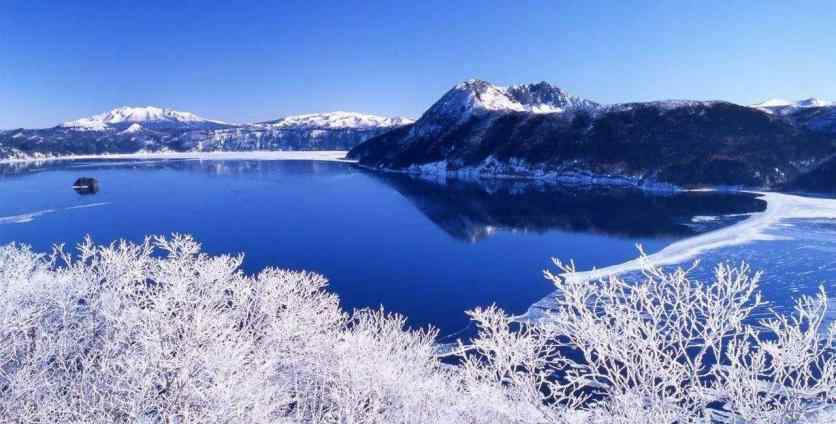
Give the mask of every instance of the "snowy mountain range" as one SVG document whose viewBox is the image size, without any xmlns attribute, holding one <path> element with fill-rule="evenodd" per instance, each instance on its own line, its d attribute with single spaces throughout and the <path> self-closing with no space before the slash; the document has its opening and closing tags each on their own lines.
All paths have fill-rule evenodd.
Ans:
<svg viewBox="0 0 836 424">
<path fill-rule="evenodd" d="M 672 100 L 604 105 L 572 95 L 546 82 L 505 87 L 478 80 L 468 80 L 452 87 L 414 123 L 393 129 L 367 141 L 351 150 L 348 155 L 365 167 L 439 176 L 494 177 L 524 177 L 557 180 L 570 183 L 602 183 L 652 187 L 726 185 L 757 187 L 782 187 L 836 156 L 836 116 L 832 103 L 813 99 L 797 102 L 767 102 L 749 107 L 723 101 Z"/>
<path fill-rule="evenodd" d="M 266 122 L 238 124 L 203 118 L 196 114 L 157 107 L 120 107 L 104 113 L 69 121 L 51 128 L 0 131 L 0 159 L 147 151 L 350 150 L 350 156 L 368 167 L 423 173 L 550 178 L 573 182 L 601 181 L 633 185 L 735 185 L 770 187 L 790 185 L 802 175 L 813 175 L 827 161 L 833 169 L 820 175 L 836 174 L 836 104 L 815 98 L 798 101 L 770 100 L 746 107 L 723 101 L 671 100 L 606 105 L 571 94 L 546 82 L 503 87 L 473 78 L 453 86 L 416 121 L 348 112 L 336 112 L 290 116 Z"/>
<path fill-rule="evenodd" d="M 358 113 L 337 111 L 338 112 L 299 115 L 286 117 L 273 121 L 267 122 L 260 124 L 279 129 L 367 129 L 386 128 L 400 126 L 415 122 L 409 118 L 397 117 L 392 118 Z"/>
<path fill-rule="evenodd" d="M 196 114 L 151 106 L 141 107 L 123 106 L 107 112 L 63 123 L 52 128 L 0 131 L 0 159 L 54 156 L 79 154 L 122 153 L 144 151 L 289 150 L 347 150 L 372 137 L 396 127 L 412 123 L 408 118 L 393 118 L 349 112 L 334 112 L 284 117 L 273 121 L 247 124 L 234 124 L 202 118 Z"/>
</svg>

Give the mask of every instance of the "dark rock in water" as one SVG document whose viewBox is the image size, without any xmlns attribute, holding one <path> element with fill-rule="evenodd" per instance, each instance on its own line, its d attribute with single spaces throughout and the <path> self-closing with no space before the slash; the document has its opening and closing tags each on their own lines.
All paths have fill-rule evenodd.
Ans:
<svg viewBox="0 0 836 424">
<path fill-rule="evenodd" d="M 77 179 L 73 185 L 73 189 L 78 193 L 83 195 L 90 194 L 96 194 L 99 190 L 99 185 L 98 181 L 94 178 L 88 177 L 82 177 Z"/>
</svg>

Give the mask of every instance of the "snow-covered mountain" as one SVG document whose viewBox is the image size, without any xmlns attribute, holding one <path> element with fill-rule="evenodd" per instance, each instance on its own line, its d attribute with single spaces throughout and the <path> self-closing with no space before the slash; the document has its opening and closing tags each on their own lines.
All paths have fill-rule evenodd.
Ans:
<svg viewBox="0 0 836 424">
<path fill-rule="evenodd" d="M 267 122 L 247 124 L 232 124 L 203 118 L 193 113 L 151 106 L 131 107 L 125 106 L 100 114 L 67 122 L 51 128 L 11 130 L 0 132 L 0 159 L 8 157 L 55 156 L 74 154 L 127 153 L 143 150 L 148 151 L 171 150 L 177 151 L 256 150 L 348 150 L 368 139 L 394 128 L 412 123 L 408 118 L 392 118 L 349 112 L 337 112 L 291 116 Z"/>
<path fill-rule="evenodd" d="M 170 109 L 151 106 L 137 107 L 123 106 L 104 113 L 63 123 L 60 127 L 88 130 L 102 131 L 112 128 L 120 129 L 130 127 L 133 123 L 141 124 L 145 127 L 152 128 L 208 128 L 230 125 L 220 121 L 208 120 L 189 112 L 183 112 Z"/>
<path fill-rule="evenodd" d="M 672 100 L 604 105 L 573 95 L 547 82 L 503 87 L 473 78 L 453 86 L 416 121 L 348 112 L 336 112 L 290 116 L 264 122 L 237 125 L 206 119 L 192 113 L 157 107 L 125 107 L 40 130 L 12 130 L 0 132 L 0 158 L 147 151 L 347 150 L 365 166 L 423 173 L 521 176 L 579 181 L 608 181 L 621 184 L 728 185 L 779 188 L 820 167 L 822 163 L 836 157 L 836 104 L 814 98 L 798 101 L 771 100 L 747 107 L 723 101 Z"/>
<path fill-rule="evenodd" d="M 428 109 L 416 123 L 387 132 L 352 149 L 348 155 L 367 167 L 441 176 L 506 176 L 554 179 L 572 183 L 604 182 L 610 184 L 700 186 L 734 185 L 757 187 L 781 187 L 836 154 L 836 131 L 824 125 L 833 117 L 826 102 L 812 100 L 790 103 L 772 101 L 758 107 L 743 106 L 723 101 L 672 100 L 603 105 L 571 95 L 547 83 L 500 87 L 481 80 L 468 80 L 453 87 Z M 786 117 L 766 108 L 794 107 L 799 111 Z"/>
<path fill-rule="evenodd" d="M 399 117 L 392 118 L 351 112 L 335 112 L 290 116 L 271 121 L 216 130 L 196 142 L 191 148 L 201 150 L 267 150 L 282 149 L 305 150 L 348 150 L 368 139 L 394 128 L 413 123 L 411 119 Z"/>
<path fill-rule="evenodd" d="M 425 112 L 424 117 L 435 119 L 443 117 L 466 118 L 473 114 L 479 114 L 489 112 L 511 112 L 554 113 L 571 112 L 583 110 L 594 110 L 600 107 L 597 103 L 570 95 L 561 89 L 546 82 L 502 87 L 477 79 L 470 79 L 455 86 Z"/>
<path fill-rule="evenodd" d="M 272 128 L 279 129 L 367 129 L 384 128 L 400 126 L 415 122 L 409 118 L 399 117 L 392 117 L 394 118 L 351 112 L 337 111 L 326 113 L 308 114 L 284 117 L 274 121 L 269 121 L 261 124 L 267 125 Z"/>
<path fill-rule="evenodd" d="M 796 112 L 802 109 L 817 108 L 832 107 L 835 105 L 833 101 L 828 101 L 817 98 L 810 98 L 797 101 L 792 101 L 781 99 L 770 99 L 750 106 L 771 114 L 788 115 Z"/>
</svg>

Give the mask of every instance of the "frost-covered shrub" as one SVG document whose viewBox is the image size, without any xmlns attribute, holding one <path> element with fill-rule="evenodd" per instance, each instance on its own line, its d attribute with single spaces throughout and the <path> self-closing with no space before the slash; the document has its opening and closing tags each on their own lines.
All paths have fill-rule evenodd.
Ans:
<svg viewBox="0 0 836 424">
<path fill-rule="evenodd" d="M 654 422 L 677 423 L 710 419 L 724 421 L 767 423 L 795 422 L 823 418 L 824 412 L 836 402 L 836 359 L 835 354 L 836 324 L 824 329 L 821 322 L 827 312 L 828 300 L 822 288 L 816 298 L 804 297 L 797 302 L 795 317 L 776 315 L 774 319 L 754 321 L 752 312 L 765 305 L 757 291 L 759 273 L 751 273 L 745 264 L 735 267 L 723 263 L 715 269 L 714 282 L 707 284 L 691 280 L 683 268 L 668 273 L 645 262 L 643 282 L 628 284 L 616 276 L 592 282 L 575 278 L 574 267 L 556 262 L 564 276 L 545 273 L 563 295 L 544 326 L 563 350 L 574 352 L 575 356 L 562 356 L 555 361 L 565 373 L 560 386 L 574 401 L 580 392 L 594 399 L 585 403 L 590 417 L 602 422 Z"/>
<path fill-rule="evenodd" d="M 571 266 L 561 275 L 546 274 L 563 293 L 549 319 L 537 323 L 516 321 L 494 306 L 469 311 L 480 332 L 473 339 L 445 350 L 436 345 L 436 330 L 405 330 L 405 318 L 370 309 L 346 314 L 319 274 L 268 269 L 251 277 L 240 272 L 241 256 L 207 256 L 188 235 L 100 246 L 85 240 L 72 255 L 60 249 L 46 256 L 19 245 L 0 246 L 0 422 L 128 422 L 161 423 L 219 422 L 356 423 L 517 423 L 704 422 L 706 418 L 759 422 L 787 422 L 833 418 L 836 365 L 833 354 L 836 327 L 821 328 L 828 304 L 825 294 L 799 300 L 795 316 L 777 316 L 754 326 L 751 312 L 762 303 L 756 292 L 758 277 L 745 267 L 720 266 L 710 285 L 690 280 L 686 271 L 665 272 L 648 265 L 643 282 L 629 285 L 616 277 L 590 283 L 574 278 Z"/>
</svg>

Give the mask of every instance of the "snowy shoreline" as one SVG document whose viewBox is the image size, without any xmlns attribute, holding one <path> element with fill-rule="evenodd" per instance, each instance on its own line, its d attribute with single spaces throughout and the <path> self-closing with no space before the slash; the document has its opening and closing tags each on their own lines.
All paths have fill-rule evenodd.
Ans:
<svg viewBox="0 0 836 424">
<path fill-rule="evenodd" d="M 705 252 L 725 247 L 741 245 L 760 240 L 775 240 L 774 236 L 766 235 L 766 231 L 785 219 L 836 219 L 836 199 L 805 197 L 797 195 L 771 192 L 740 191 L 757 195 L 768 204 L 765 211 L 753 214 L 748 218 L 735 224 L 673 243 L 656 253 L 611 266 L 568 274 L 561 274 L 561 278 L 570 278 L 584 281 L 595 280 L 641 270 L 645 263 L 661 266 L 677 265 L 695 258 Z M 557 293 L 553 292 L 530 306 L 527 312 L 516 318 L 521 319 L 536 319 L 552 304 Z"/>
<path fill-rule="evenodd" d="M 772 192 L 749 192 L 760 196 L 759 198 L 767 202 L 766 210 L 755 214 L 736 224 L 673 243 L 656 253 L 647 256 L 645 260 L 657 265 L 672 265 L 689 260 L 704 252 L 730 246 L 740 245 L 759 240 L 771 240 L 775 238 L 765 234 L 765 230 L 785 219 L 812 219 L 823 218 L 836 219 L 836 199 L 815 198 Z M 590 271 L 576 273 L 574 277 L 587 280 L 633 271 L 640 269 L 643 259 L 636 259 L 621 264 Z"/>
<path fill-rule="evenodd" d="M 439 162 L 418 166 L 414 165 L 406 169 L 380 168 L 356 163 L 358 167 L 372 171 L 407 175 L 431 181 L 437 181 L 449 178 L 467 181 L 516 180 L 538 182 L 573 187 L 598 186 L 602 187 L 633 188 L 650 192 L 668 193 L 688 190 L 673 184 L 649 180 L 645 180 L 635 177 L 598 174 L 587 172 L 515 173 L 503 171 L 497 172 L 485 172 L 479 167 L 474 167 L 451 171 L 446 170 L 446 164 Z M 728 189 L 723 187 L 716 187 L 708 190 L 723 191 Z M 730 187 L 730 191 L 740 191 Z"/>
<path fill-rule="evenodd" d="M 114 160 L 137 159 L 178 159 L 201 160 L 302 160 L 329 161 L 353 163 L 356 161 L 346 159 L 347 151 L 246 151 L 242 152 L 225 151 L 221 152 L 146 152 L 122 154 L 79 155 L 36 157 L 13 159 L 0 159 L 0 164 L 17 164 L 80 160 Z"/>
</svg>

